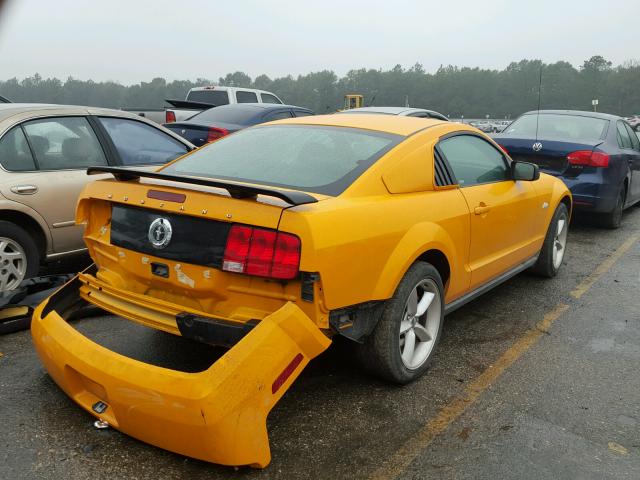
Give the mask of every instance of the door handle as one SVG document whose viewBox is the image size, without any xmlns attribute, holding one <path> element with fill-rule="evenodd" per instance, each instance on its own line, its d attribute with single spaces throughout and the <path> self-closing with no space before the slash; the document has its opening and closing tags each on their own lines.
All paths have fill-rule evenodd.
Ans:
<svg viewBox="0 0 640 480">
<path fill-rule="evenodd" d="M 481 215 L 486 213 L 490 211 L 491 208 L 483 203 L 482 202 L 479 206 L 475 207 L 474 212 L 477 215 Z"/>
<path fill-rule="evenodd" d="M 16 186 L 9 187 L 11 191 L 16 194 L 27 195 L 36 193 L 38 191 L 38 187 L 34 185 L 16 185 Z"/>
</svg>

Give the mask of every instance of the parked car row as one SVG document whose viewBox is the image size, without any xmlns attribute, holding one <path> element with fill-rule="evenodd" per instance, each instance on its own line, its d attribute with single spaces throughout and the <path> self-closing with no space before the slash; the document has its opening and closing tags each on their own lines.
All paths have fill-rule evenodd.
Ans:
<svg viewBox="0 0 640 480">
<path fill-rule="evenodd" d="M 397 114 L 339 114 L 281 119 L 224 136 L 155 171 L 108 166 L 91 166 L 89 172 L 114 176 L 88 184 L 79 199 L 77 221 L 85 226 L 85 239 L 94 265 L 47 299 L 34 313 L 31 329 L 36 350 L 53 380 L 76 402 L 102 422 L 146 442 L 194 458 L 226 465 L 264 467 L 271 462 L 266 416 L 306 366 L 338 337 L 351 341 L 354 357 L 379 377 L 401 385 L 415 380 L 426 372 L 442 334 L 443 316 L 527 268 L 544 277 L 554 277 L 563 264 L 572 202 L 570 191 L 560 179 L 540 173 L 536 164 L 512 160 L 490 137 L 469 125 Z M 145 326 L 229 349 L 204 372 L 188 374 L 135 360 L 90 341 L 66 321 L 89 304 Z"/>
<path fill-rule="evenodd" d="M 601 213 L 607 227 L 619 226 L 623 208 L 640 200 L 640 143 L 626 120 L 610 115 L 568 111 L 527 112 L 494 139 L 473 126 L 452 122 L 429 110 L 375 107 L 315 117 L 310 110 L 282 104 L 248 103 L 212 107 L 186 121 L 169 123 L 170 130 L 132 114 L 103 109 L 9 104 L 0 107 L 0 190 L 8 212 L 0 221 L 0 288 L 10 288 L 31 273 L 40 260 L 74 252 L 82 224 L 85 243 L 94 264 L 49 297 L 35 310 L 31 327 L 36 350 L 52 378 L 71 398 L 100 421 L 148 443 L 194 458 L 229 465 L 267 466 L 271 459 L 266 424 L 267 415 L 306 366 L 340 336 L 352 342 L 354 358 L 382 379 L 399 384 L 411 383 L 427 371 L 441 335 L 444 316 L 526 269 L 546 278 L 554 277 L 564 263 L 571 212 L 582 209 Z M 88 304 L 148 327 L 229 349 L 204 372 L 188 374 L 135 360 L 90 341 L 66 321 L 83 312 Z M 81 187 L 75 220 L 67 218 Z"/>
</svg>

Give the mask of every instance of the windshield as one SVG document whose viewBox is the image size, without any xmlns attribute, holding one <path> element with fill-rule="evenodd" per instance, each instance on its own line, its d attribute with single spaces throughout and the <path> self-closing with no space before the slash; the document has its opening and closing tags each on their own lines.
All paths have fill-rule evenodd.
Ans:
<svg viewBox="0 0 640 480">
<path fill-rule="evenodd" d="M 224 179 L 277 186 L 330 195 L 338 195 L 385 153 L 401 141 L 404 137 L 392 134 L 340 127 L 301 125 L 274 125 L 243 130 L 210 144 L 165 168 L 164 173 Z"/>
<path fill-rule="evenodd" d="M 208 123 L 213 123 L 218 122 L 238 124 L 243 125 L 257 123 L 252 121 L 259 113 L 266 111 L 260 107 L 251 107 L 235 105 L 228 105 L 230 106 L 225 106 L 208 109 L 190 118 L 189 121 L 193 122 Z"/>
<path fill-rule="evenodd" d="M 521 117 L 512 123 L 503 133 L 503 135 L 513 137 L 555 139 L 574 142 L 595 141 L 604 137 L 609 121 L 603 119 L 584 116 L 557 114 L 547 114 L 543 113 L 539 115 L 533 114 L 528 114 Z M 538 132 L 536 138 L 536 123 Z"/>
</svg>

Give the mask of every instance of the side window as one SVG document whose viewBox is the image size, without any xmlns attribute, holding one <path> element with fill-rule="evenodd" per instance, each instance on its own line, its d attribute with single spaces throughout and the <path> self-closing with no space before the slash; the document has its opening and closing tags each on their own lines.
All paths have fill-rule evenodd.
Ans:
<svg viewBox="0 0 640 480">
<path fill-rule="evenodd" d="M 510 176 L 509 168 L 501 152 L 480 137 L 469 135 L 459 135 L 442 140 L 437 146 L 448 162 L 458 182 L 461 187 L 508 180 Z"/>
<path fill-rule="evenodd" d="M 236 91 L 236 99 L 238 103 L 258 103 L 258 101 L 256 93 L 247 91 Z"/>
<path fill-rule="evenodd" d="M 126 166 L 152 164 L 162 164 L 170 161 L 188 152 L 186 146 L 160 130 L 138 121 L 112 117 L 100 117 L 99 120 L 111 138 L 121 158 L 122 164 Z"/>
<path fill-rule="evenodd" d="M 101 146 L 86 118 L 82 117 L 58 117 L 26 122 L 22 125 L 36 161 L 40 170 L 78 169 L 98 165 L 106 165 L 107 161 Z"/>
<path fill-rule="evenodd" d="M 635 150 L 640 151 L 640 139 L 629 125 L 625 123 L 624 125 L 628 133 L 629 137 L 631 141 L 632 147 Z"/>
<path fill-rule="evenodd" d="M 410 117 L 429 118 L 430 118 L 430 115 L 426 112 L 414 112 L 409 115 Z"/>
<path fill-rule="evenodd" d="M 631 139 L 625 127 L 623 122 L 619 121 L 617 123 L 617 138 L 619 147 L 625 149 L 631 149 L 632 147 Z"/>
<path fill-rule="evenodd" d="M 315 115 L 311 112 L 310 112 L 302 110 L 294 110 L 295 116 L 298 117 L 302 117 Z"/>
<path fill-rule="evenodd" d="M 289 118 L 293 117 L 292 116 L 290 111 L 277 111 L 279 112 L 274 112 L 269 114 L 265 117 L 265 121 L 271 121 Z"/>
<path fill-rule="evenodd" d="M 271 94 L 265 93 L 261 93 L 262 102 L 264 103 L 275 104 L 280 104 L 282 103 L 278 98 Z"/>
<path fill-rule="evenodd" d="M 5 170 L 12 171 L 32 171 L 37 169 L 37 168 L 23 132 L 20 126 L 16 126 L 7 132 L 0 140 L 0 163 Z"/>
</svg>

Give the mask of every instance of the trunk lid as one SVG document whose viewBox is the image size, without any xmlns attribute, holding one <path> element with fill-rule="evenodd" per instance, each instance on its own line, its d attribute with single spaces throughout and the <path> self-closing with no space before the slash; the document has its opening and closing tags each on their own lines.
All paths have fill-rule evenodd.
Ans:
<svg viewBox="0 0 640 480">
<path fill-rule="evenodd" d="M 583 142 L 571 142 L 545 139 L 517 138 L 502 136 L 495 136 L 494 139 L 497 143 L 506 149 L 513 160 L 533 163 L 539 166 L 541 171 L 553 175 L 561 175 L 566 172 L 569 166 L 567 155 L 572 152 L 580 150 L 592 150 L 604 142 L 601 140 Z M 533 146 L 537 144 L 541 145 L 539 149 Z"/>
</svg>

